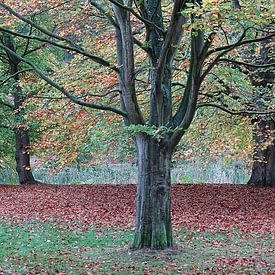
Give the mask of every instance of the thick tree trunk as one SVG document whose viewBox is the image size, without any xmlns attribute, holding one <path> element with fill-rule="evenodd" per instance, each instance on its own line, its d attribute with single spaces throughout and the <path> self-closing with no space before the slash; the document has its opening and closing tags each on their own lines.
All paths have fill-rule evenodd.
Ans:
<svg viewBox="0 0 275 275">
<path fill-rule="evenodd" d="M 161 150 L 158 142 L 144 135 L 140 135 L 136 140 L 138 151 L 138 184 L 136 202 L 136 225 L 135 236 L 133 246 L 134 249 L 146 248 L 157 249 L 163 249 L 172 247 L 173 243 L 172 237 L 171 214 L 171 177 L 170 173 L 171 169 L 171 153 L 167 152 Z"/>
<path fill-rule="evenodd" d="M 274 119 L 265 120 L 261 119 L 260 120 L 255 128 L 254 133 L 254 139 L 256 144 L 253 158 L 253 162 L 252 173 L 248 184 L 252 186 L 267 187 L 275 186 L 275 143 L 274 134 L 275 126 Z M 266 142 L 268 142 L 268 146 L 264 146 Z"/>
<path fill-rule="evenodd" d="M 16 170 L 18 174 L 20 184 L 35 184 L 36 182 L 34 178 L 31 170 L 30 161 L 30 156 L 28 152 L 30 146 L 28 132 L 25 130 L 19 129 L 15 131 L 16 147 L 15 160 L 16 158 Z"/>
<path fill-rule="evenodd" d="M 275 140 L 274 136 L 275 126 L 274 115 L 267 118 L 259 118 L 253 132 L 254 141 L 256 145 L 253 158 L 254 158 L 251 177 L 248 184 L 252 186 L 260 186 L 264 187 L 275 186 Z M 273 93 L 272 93 L 274 78 L 273 70 L 255 70 L 250 79 L 253 86 L 259 89 L 261 93 L 257 95 L 255 103 L 256 107 L 260 109 L 265 107 L 263 104 L 264 101 L 272 106 Z M 263 41 L 261 44 L 261 49 L 259 58 L 262 64 L 270 64 L 274 63 L 274 59 L 272 53 L 274 49 L 273 44 L 269 41 Z"/>
<path fill-rule="evenodd" d="M 154 0 L 142 1 L 137 5 L 143 18 L 152 24 L 146 24 L 146 40 L 148 44 L 145 48 L 150 61 L 149 82 L 151 86 L 149 118 L 147 124 L 140 109 L 136 95 L 136 70 L 135 65 L 132 27 L 130 21 L 131 13 L 120 5 L 125 3 L 121 0 L 117 0 L 117 4 L 113 4 L 113 8 L 116 19 L 117 49 L 122 108 L 127 112 L 126 125 L 151 127 L 160 131 L 167 128 L 167 132 L 162 138 L 161 142 L 151 136 L 141 133 L 136 136 L 136 146 L 138 153 L 138 184 L 136 202 L 136 227 L 133 245 L 134 249 L 148 248 L 153 249 L 165 249 L 173 246 L 171 218 L 171 160 L 172 152 L 186 129 L 189 127 L 195 113 L 199 87 L 202 81 L 201 74 L 204 57 L 202 50 L 204 45 L 203 31 L 196 31 L 196 35 L 192 35 L 190 65 L 188 80 L 180 105 L 174 116 L 172 110 L 172 81 L 173 61 L 182 36 L 184 22 L 187 22 L 187 17 L 182 16 L 181 12 L 185 5 L 185 1 L 176 1 L 172 12 L 170 24 L 166 32 L 162 12 L 161 1 Z M 129 9 L 134 2 L 130 1 L 127 4 Z M 203 49 L 207 51 L 208 45 Z"/>
</svg>

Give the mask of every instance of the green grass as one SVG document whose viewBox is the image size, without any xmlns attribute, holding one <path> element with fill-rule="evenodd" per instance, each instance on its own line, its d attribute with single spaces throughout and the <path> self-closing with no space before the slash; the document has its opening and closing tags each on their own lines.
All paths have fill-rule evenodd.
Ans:
<svg viewBox="0 0 275 275">
<path fill-rule="evenodd" d="M 119 164 L 110 164 L 94 165 L 87 168 L 82 168 L 68 167 L 61 170 L 56 173 L 47 173 L 50 171 L 46 168 L 43 168 L 33 171 L 35 177 L 38 181 L 46 183 L 55 184 L 116 184 L 137 183 L 137 166 L 127 163 L 121 163 Z M 172 169 L 171 174 L 172 183 L 194 183 L 198 184 L 203 183 L 238 183 L 243 184 L 247 182 L 249 178 L 248 172 L 243 161 L 239 166 L 233 164 L 228 166 L 220 161 L 216 162 L 210 162 L 206 164 L 200 161 L 196 162 L 185 161 L 184 163 L 175 165 Z M 17 176 L 15 172 L 0 168 L 0 183 L 13 184 L 17 182 Z"/>
<path fill-rule="evenodd" d="M 47 174 L 48 170 L 46 168 L 34 171 L 35 178 L 41 182 L 55 184 L 107 184 L 114 184 L 137 183 L 137 166 L 125 163 L 120 163 L 122 164 L 96 165 L 86 168 L 77 169 L 72 167 L 65 168 L 57 173 L 55 174 Z M 179 164 L 172 168 L 171 175 L 171 179 L 173 183 L 197 183 L 195 184 L 204 183 L 246 183 L 249 177 L 246 173 L 248 171 L 244 168 L 244 164 L 239 166 L 233 165 L 228 166 L 221 162 L 210 162 L 206 165 L 200 162 L 195 163 L 186 161 L 182 164 Z"/>
<path fill-rule="evenodd" d="M 176 248 L 171 250 L 159 251 L 133 251 L 128 248 L 133 236 L 133 232 L 123 228 L 103 228 L 82 226 L 75 224 L 42 223 L 37 221 L 25 223 L 21 222 L 12 224 L 0 220 L 0 274 L 26 274 L 30 273 L 49 274 L 55 274 L 62 271 L 68 274 L 107 274 L 177 274 L 197 272 L 211 273 L 220 272 L 227 273 L 236 272 L 240 274 L 253 274 L 258 273 L 263 274 L 272 270 L 274 250 L 272 234 L 261 234 L 257 232 L 243 233 L 237 230 L 213 233 L 182 229 L 175 232 Z"/>
</svg>

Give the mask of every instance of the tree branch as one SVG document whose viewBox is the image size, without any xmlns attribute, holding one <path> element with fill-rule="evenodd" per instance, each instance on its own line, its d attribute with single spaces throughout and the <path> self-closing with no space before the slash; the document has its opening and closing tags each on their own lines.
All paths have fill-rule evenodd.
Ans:
<svg viewBox="0 0 275 275">
<path fill-rule="evenodd" d="M 15 56 L 21 61 L 27 64 L 46 82 L 58 90 L 70 99 L 75 103 L 80 105 L 82 106 L 89 107 L 95 109 L 111 111 L 124 117 L 127 117 L 127 113 L 121 110 L 111 106 L 89 102 L 86 102 L 81 100 L 77 97 L 73 95 L 69 92 L 63 87 L 49 78 L 38 68 L 30 61 L 18 55 L 5 46 L 0 44 L 0 48 L 4 49 L 5 50 L 11 54 Z"/>
<path fill-rule="evenodd" d="M 222 58 L 217 61 L 219 62 L 224 62 L 233 63 L 239 65 L 250 67 L 259 68 L 263 68 L 274 67 L 275 65 L 275 63 L 267 64 L 252 64 L 244 62 L 234 60 L 226 58 Z"/>
<path fill-rule="evenodd" d="M 110 23 L 112 25 L 117 28 L 119 28 L 119 26 L 115 20 L 108 12 L 104 7 L 100 5 L 96 2 L 92 0 L 90 0 L 90 4 L 101 12 L 104 16 Z M 133 40 L 135 44 L 149 54 L 150 54 L 150 50 L 147 48 L 143 46 L 142 42 L 141 42 L 134 37 L 133 36 Z"/>
<path fill-rule="evenodd" d="M 226 46 L 216 48 L 207 52 L 206 57 L 210 56 L 211 54 L 216 53 L 222 51 L 228 52 L 238 47 L 243 45 L 252 43 L 256 42 L 260 42 L 271 38 L 274 37 L 275 33 L 275 32 L 273 32 L 270 34 L 266 36 L 261 37 L 252 39 L 242 40 L 245 38 L 246 34 L 246 32 L 251 28 L 247 28 L 243 33 L 240 38 L 237 42 Z"/>
<path fill-rule="evenodd" d="M 6 125 L 0 125 L 0 129 L 1 128 L 12 130 L 12 128 Z"/>
<path fill-rule="evenodd" d="M 217 104 L 211 103 L 202 103 L 197 105 L 197 109 L 203 107 L 212 107 L 217 108 L 232 115 L 248 116 L 251 115 L 268 115 L 275 114 L 275 110 L 263 111 L 256 111 L 240 110 L 242 111 L 231 110 Z"/>
<path fill-rule="evenodd" d="M 24 69 L 22 70 L 21 70 L 11 75 L 1 82 L 0 81 L 0 86 L 5 84 L 7 82 L 12 78 L 13 78 L 17 75 L 23 73 L 27 71 L 32 71 L 32 69 Z"/>
<path fill-rule="evenodd" d="M 9 108 L 9 109 L 14 110 L 15 110 L 15 107 L 11 104 L 7 102 L 4 102 L 1 98 L 0 100 L 0 105 L 2 105 Z"/>
<path fill-rule="evenodd" d="M 110 23 L 112 25 L 115 27 L 119 27 L 115 20 L 108 12 L 103 6 L 99 5 L 99 3 L 95 1 L 91 0 L 89 1 L 92 6 L 99 10 Z"/>
<path fill-rule="evenodd" d="M 35 48 L 29 50 L 23 53 L 25 54 L 21 55 L 24 57 L 28 55 L 41 49 L 47 45 L 47 43 L 43 43 L 45 44 L 42 44 L 39 46 Z"/>
<path fill-rule="evenodd" d="M 186 19 L 180 12 L 184 5 L 186 1 L 178 0 L 176 0 L 174 6 L 172 14 L 171 19 L 170 25 L 165 38 L 160 56 L 160 57 L 157 70 L 157 74 L 156 85 L 158 86 L 158 90 L 161 90 L 161 85 L 164 71 L 165 65 L 166 62 L 170 63 L 171 62 L 173 58 L 182 35 L 183 29 L 182 27 L 186 20 Z"/>
<path fill-rule="evenodd" d="M 36 36 L 33 36 L 25 35 L 10 31 L 6 29 L 2 28 L 0 30 L 4 31 L 11 34 L 24 38 L 29 39 L 34 39 L 42 42 L 46 42 L 53 45 L 58 47 L 76 52 L 81 54 L 90 58 L 94 61 L 102 65 L 110 68 L 118 72 L 118 69 L 103 58 L 93 55 L 90 53 L 82 49 L 79 45 L 75 44 L 72 40 L 65 37 L 60 36 L 43 28 L 32 21 L 26 18 L 18 13 L 8 6 L 2 3 L 0 3 L 0 7 L 2 7 L 7 10 L 12 14 L 24 22 L 32 26 L 48 36 L 68 43 L 72 46 L 67 46 L 57 43 L 45 38 L 41 38 Z"/>
<path fill-rule="evenodd" d="M 0 7 L 1 7 L 7 10 L 13 15 L 18 18 L 22 21 L 32 26 L 40 31 L 45 34 L 49 36 L 62 41 L 66 41 L 68 43 L 72 45 L 77 46 L 73 41 L 65 37 L 60 36 L 54 33 L 49 31 L 38 25 L 34 22 L 33 21 L 26 18 L 18 13 L 10 7 L 8 5 L 4 5 L 6 4 L 0 2 Z"/>
<path fill-rule="evenodd" d="M 131 12 L 132 14 L 146 25 L 148 25 L 152 26 L 157 30 L 164 36 L 165 36 L 165 31 L 163 29 L 156 25 L 152 22 L 146 19 L 141 16 L 130 7 L 126 6 L 122 4 L 117 1 L 113 0 L 109 0 L 111 3 L 123 9 Z"/>
<path fill-rule="evenodd" d="M 90 0 L 90 4 L 101 12 L 104 16 L 110 23 L 112 25 L 116 28 L 119 28 L 119 26 L 115 20 L 108 12 L 104 7 L 100 5 L 96 2 L 92 0 Z M 150 54 L 150 50 L 147 48 L 143 46 L 142 42 L 141 42 L 134 37 L 133 36 L 133 40 L 135 44 L 149 54 Z"/>
<path fill-rule="evenodd" d="M 213 31 L 208 37 L 205 42 L 200 54 L 199 59 L 205 59 L 207 55 L 207 52 L 213 41 L 216 35 L 215 31 L 214 33 Z"/>
<path fill-rule="evenodd" d="M 206 57 L 213 53 L 218 51 L 222 51 L 223 52 L 219 53 L 217 57 L 211 62 L 203 73 L 201 79 L 203 80 L 217 63 L 221 61 L 221 60 L 234 63 L 239 63 L 239 65 L 244 65 L 254 67 L 263 68 L 270 67 L 274 65 L 274 63 L 270 64 L 260 65 L 253 65 L 248 63 L 230 60 L 225 58 L 221 59 L 222 55 L 223 56 L 227 53 L 236 48 L 242 45 L 255 42 L 260 42 L 271 38 L 275 35 L 275 31 L 271 34 L 264 37 L 246 40 L 242 40 L 246 37 L 246 32 L 251 28 L 247 28 L 240 37 L 238 41 L 236 43 L 226 46 L 214 49 L 215 50 L 209 51 L 206 55 Z"/>
<path fill-rule="evenodd" d="M 116 28 L 117 58 L 118 66 L 120 71 L 119 76 L 119 81 L 121 92 L 121 108 L 127 112 L 128 116 L 128 121 L 134 124 L 144 124 L 144 119 L 137 100 L 136 90 L 135 83 L 135 61 L 134 54 L 133 39 L 132 28 L 130 20 L 130 12 L 125 10 L 114 4 L 112 5 L 116 20 L 120 28 Z"/>
<path fill-rule="evenodd" d="M 31 39 L 36 40 L 42 42 L 48 43 L 52 45 L 63 49 L 72 51 L 80 54 L 89 58 L 95 62 L 111 69 L 117 72 L 119 71 L 117 67 L 109 63 L 109 62 L 102 58 L 94 55 L 85 50 L 70 46 L 69 46 L 55 42 L 49 39 L 43 37 L 26 35 L 22 34 L 0 27 L 0 31 L 2 31 L 10 34 L 16 36 L 27 39 Z"/>
<path fill-rule="evenodd" d="M 192 29 L 191 44 L 191 53 L 189 73 L 185 88 L 184 93 L 179 106 L 172 120 L 168 126 L 176 130 L 174 133 L 172 133 L 168 141 L 164 144 L 169 150 L 174 148 L 181 138 L 184 133 L 191 123 L 193 118 L 195 114 L 198 96 L 200 85 L 202 80 L 201 75 L 203 61 L 199 58 L 201 54 L 204 45 L 203 36 L 203 31 L 199 30 L 194 34 Z"/>
</svg>

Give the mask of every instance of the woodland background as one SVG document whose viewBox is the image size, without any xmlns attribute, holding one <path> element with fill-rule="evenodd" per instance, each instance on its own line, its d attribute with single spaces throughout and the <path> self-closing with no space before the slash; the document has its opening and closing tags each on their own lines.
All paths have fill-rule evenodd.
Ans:
<svg viewBox="0 0 275 275">
<path fill-rule="evenodd" d="M 264 274 L 274 274 L 274 187 L 275 183 L 274 94 L 274 9 L 268 0 L 207 0 L 143 1 L 103 0 L 75 1 L 47 0 L 20 1 L 6 0 L 0 2 L 0 257 L 0 273 L 7 274 Z"/>
<path fill-rule="evenodd" d="M 16 147 L 16 135 L 12 132 L 25 131 L 29 136 L 30 142 L 24 150 L 32 156 L 31 167 L 27 163 L 23 164 L 25 170 L 32 169 L 36 179 L 41 182 L 54 183 L 78 183 L 103 182 L 99 178 L 108 179 L 106 183 L 136 182 L 135 171 L 135 148 L 132 137 L 136 130 L 126 126 L 117 116 L 97 110 L 92 110 L 75 104 L 53 89 L 36 75 L 25 62 L 20 62 L 16 72 L 11 72 L 8 53 L 1 49 L 1 63 L 0 130 L 1 136 L 0 183 L 13 183 L 17 182 L 14 158 Z M 253 128 L 257 127 L 260 118 L 257 112 L 263 112 L 262 119 L 271 120 L 270 112 L 274 107 L 274 96 L 272 100 L 272 66 L 273 58 L 271 54 L 272 40 L 264 42 L 247 46 L 243 49 L 232 51 L 234 62 L 217 65 L 207 78 L 200 91 L 200 105 L 205 106 L 196 111 L 195 119 L 177 147 L 173 161 L 174 165 L 173 182 L 182 183 L 192 182 L 197 183 L 209 182 L 218 183 L 246 183 L 250 176 L 254 156 L 258 162 L 265 162 L 264 156 L 255 156 L 258 147 L 265 148 L 274 142 L 274 128 L 267 129 L 260 141 L 253 138 Z M 1 40 L 4 46 L 9 46 L 22 57 L 26 57 L 67 89 L 74 90 L 74 95 L 86 101 L 94 100 L 100 103 L 117 105 L 119 90 L 116 73 L 109 70 L 66 48 L 52 47 L 53 43 L 30 38 L 37 36 L 39 30 L 21 20 L 9 14 L 7 10 L 1 9 Z M 101 19 L 95 4 L 79 6 L 78 0 L 73 2 L 48 1 L 44 3 L 33 1 L 17 1 L 16 5 L 11 1 L 13 8 L 38 24 L 56 32 L 60 36 L 77 41 L 93 53 L 107 57 L 111 60 L 115 58 L 115 34 L 106 23 L 106 19 Z M 272 31 L 271 13 L 264 1 L 256 1 L 250 6 L 243 2 L 241 10 L 237 1 L 222 4 L 217 1 L 204 1 L 204 21 L 185 25 L 186 32 L 195 25 L 211 23 L 217 33 L 226 33 L 225 37 L 217 36 L 215 46 L 224 43 L 223 39 L 234 40 L 238 32 L 232 31 L 227 23 L 231 20 L 238 21 L 240 31 L 247 26 L 250 38 L 266 26 Z M 174 76 L 174 100 L 180 97 L 180 91 L 184 84 L 183 71 L 188 71 L 190 64 L 186 50 L 182 48 L 178 53 L 179 67 Z M 145 74 L 139 73 L 137 80 L 139 86 L 138 97 L 142 106 L 148 99 L 148 85 Z M 137 63 L 141 65 L 146 53 L 141 47 L 135 50 L 138 56 Z M 143 39 L 139 21 L 133 21 L 133 26 L 137 33 L 137 38 Z M 17 106 L 12 106 L 15 100 L 14 88 L 23 96 L 17 100 Z M 191 2 L 186 13 L 191 14 L 197 10 Z M 263 53 L 263 46 L 268 50 L 269 54 Z M 147 69 L 145 65 L 139 71 Z M 153 133 L 156 129 L 148 129 Z M 169 10 L 169 3 L 165 9 Z"/>
</svg>

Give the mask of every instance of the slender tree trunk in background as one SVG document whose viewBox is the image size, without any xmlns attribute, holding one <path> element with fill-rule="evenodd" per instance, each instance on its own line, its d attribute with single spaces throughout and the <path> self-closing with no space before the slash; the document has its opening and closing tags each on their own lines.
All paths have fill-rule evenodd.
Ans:
<svg viewBox="0 0 275 275">
<path fill-rule="evenodd" d="M 255 127 L 253 135 L 256 145 L 253 158 L 253 162 L 252 173 L 248 184 L 252 186 L 263 187 L 270 187 L 275 186 L 275 141 L 274 137 L 275 125 L 274 119 L 270 118 L 269 120 L 260 119 Z M 268 146 L 264 146 L 264 142 L 268 142 Z M 272 130 L 273 132 L 273 138 L 272 135 Z M 269 142 L 266 140 L 269 139 Z"/>
<path fill-rule="evenodd" d="M 36 182 L 32 173 L 30 162 L 30 157 L 29 153 L 30 145 L 29 134 L 27 129 L 22 120 L 22 116 L 21 109 L 24 102 L 24 97 L 22 94 L 21 87 L 17 85 L 19 79 L 17 79 L 15 90 L 14 100 L 15 112 L 15 119 L 17 126 L 14 131 L 15 135 L 16 147 L 15 157 L 16 163 L 16 170 L 18 174 L 19 182 L 21 184 L 32 184 L 36 183 Z"/>
<path fill-rule="evenodd" d="M 22 117 L 22 108 L 25 98 L 22 92 L 22 88 L 18 85 L 19 81 L 19 77 L 17 74 L 14 78 L 15 82 L 14 95 L 15 117 L 17 128 L 13 131 L 15 132 L 16 150 L 15 154 L 16 166 L 16 170 L 18 174 L 19 182 L 21 184 L 35 184 L 36 182 L 32 173 L 30 162 L 30 158 L 29 151 L 30 145 L 29 134 L 27 129 L 23 122 Z M 11 70 L 12 74 L 18 73 L 18 65 L 11 64 Z"/>
<path fill-rule="evenodd" d="M 7 52 L 9 62 L 10 70 L 11 75 L 13 75 L 14 85 L 13 89 L 14 107 L 14 112 L 16 127 L 14 130 L 15 135 L 16 147 L 15 157 L 16 163 L 16 170 L 18 174 L 19 182 L 21 184 L 32 184 L 37 183 L 35 180 L 31 170 L 29 150 L 30 146 L 29 135 L 28 131 L 25 126 L 22 112 L 23 104 L 25 100 L 25 96 L 22 91 L 22 89 L 19 84 L 19 68 L 20 60 L 15 56 Z M 4 38 L 4 42 L 6 46 L 11 50 L 15 52 L 16 50 L 11 37 L 5 33 Z"/>
<path fill-rule="evenodd" d="M 15 129 L 16 150 L 15 156 L 16 162 L 16 170 L 18 174 L 20 184 L 32 184 L 36 183 L 36 182 L 32 173 L 30 163 L 30 156 L 28 152 L 30 146 L 29 139 L 28 131 L 27 130 L 17 129 L 16 131 Z"/>
<path fill-rule="evenodd" d="M 171 153 L 161 150 L 158 142 L 150 138 L 144 134 L 139 136 L 136 141 L 138 150 L 138 187 L 136 201 L 136 223 L 135 236 L 133 246 L 136 249 L 143 248 L 164 249 L 173 245 L 172 235 L 171 216 Z"/>
</svg>

